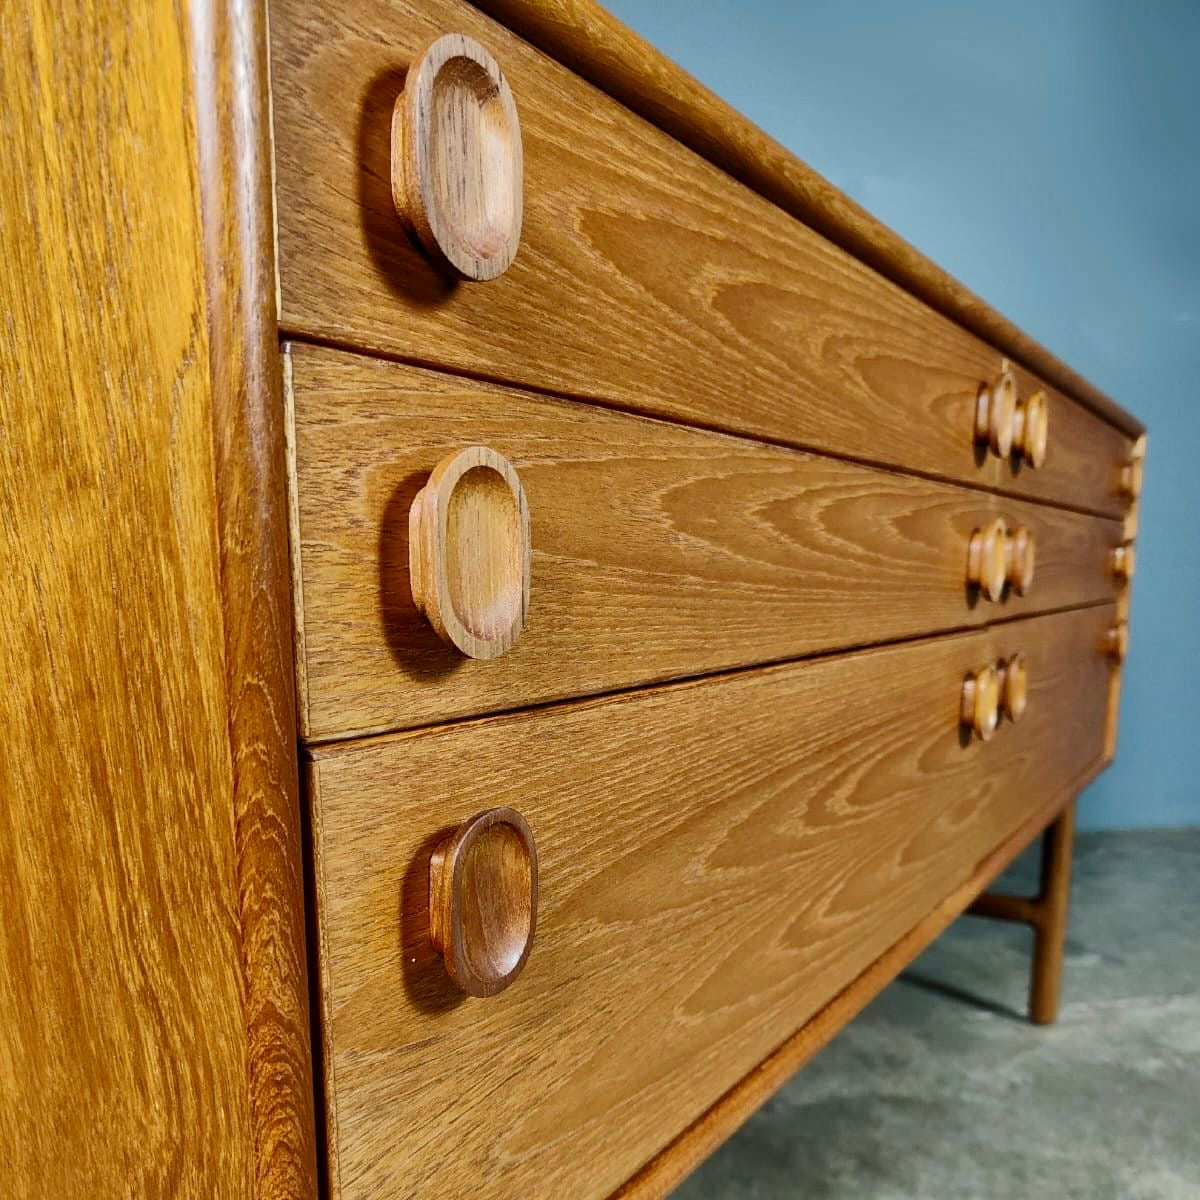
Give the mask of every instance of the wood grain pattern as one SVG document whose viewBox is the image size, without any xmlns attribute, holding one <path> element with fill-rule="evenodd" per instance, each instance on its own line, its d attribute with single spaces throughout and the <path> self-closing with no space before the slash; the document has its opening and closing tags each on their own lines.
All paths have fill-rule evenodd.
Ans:
<svg viewBox="0 0 1200 1200">
<path fill-rule="evenodd" d="M 855 256 L 935 309 L 1022 363 L 1133 437 L 1143 431 L 1140 422 L 913 247 L 592 0 L 474 0 L 474 4 L 628 107 Z"/>
<path fill-rule="evenodd" d="M 353 0 L 333 11 L 310 0 L 272 0 L 272 23 L 283 326 L 290 333 L 770 439 L 1119 515 L 1118 476 L 1130 450 L 1128 437 L 1048 387 L 1051 437 L 1046 463 L 1038 470 L 979 454 L 973 433 L 976 394 L 1001 368 L 1000 354 L 542 55 L 460 0 Z M 524 146 L 525 205 L 521 252 L 505 274 L 483 286 L 456 285 L 424 258 L 395 214 L 389 181 L 391 114 L 412 58 L 431 37 L 450 30 L 471 36 L 494 53 L 517 98 Z M 1015 374 L 1022 397 L 1043 385 L 1019 368 Z"/>
<path fill-rule="evenodd" d="M 192 1 L 189 10 L 199 141 L 199 165 L 212 382 L 212 410 L 238 880 L 255 1163 L 255 1195 L 262 1200 L 308 1200 L 317 1193 L 316 1138 L 304 918 L 304 870 L 301 846 L 286 469 L 278 339 L 265 2 Z"/>
<path fill-rule="evenodd" d="M 5 740 L 0 777 L 0 1191 L 9 1197 L 250 1197 L 253 1166 L 216 518 L 207 325 L 186 30 L 174 3 L 66 5 L 36 2 L 0 7 L 2 318 L 0 345 L 0 666 L 5 682 L 0 708 Z"/>
<path fill-rule="evenodd" d="M 966 881 L 986 855 L 1101 757 L 1109 662 L 1096 648 L 1112 605 L 967 634 L 393 737 L 315 753 L 310 780 L 322 953 L 321 992 L 329 1065 L 326 1081 L 331 1124 L 330 1189 L 337 1200 L 379 1195 L 605 1197 Z M 465 1002 L 449 982 L 428 937 L 429 852 L 463 816 L 492 804 L 519 804 L 538 841 L 540 906 L 537 942 L 519 981 L 500 998 Z M 986 745 L 959 737 L 959 683 L 971 665 L 1019 651 L 1029 662 L 1029 720 Z M 445 1154 L 445 1114 L 454 1112 L 454 1154 Z"/>
<path fill-rule="evenodd" d="M 1025 821 L 978 864 L 972 874 L 808 1022 L 747 1075 L 615 1193 L 613 1200 L 661 1200 L 738 1128 L 796 1072 L 910 964 L 1041 834 L 1049 821 L 1103 771 L 1105 763 L 1088 768 L 1057 796 L 1038 801 Z"/>
<path fill-rule="evenodd" d="M 290 401 L 294 407 L 303 731 L 312 740 L 376 731 L 970 624 L 1113 597 L 1107 557 L 1118 523 L 757 443 L 312 347 L 289 347 Z M 482 441 L 514 463 L 528 498 L 534 550 L 528 619 L 520 639 L 502 658 L 468 662 L 434 635 L 409 596 L 408 512 L 413 498 L 446 452 Z M 968 539 L 995 512 L 1036 532 L 1040 557 L 1037 577 L 1026 596 L 985 603 L 965 588 Z"/>
</svg>

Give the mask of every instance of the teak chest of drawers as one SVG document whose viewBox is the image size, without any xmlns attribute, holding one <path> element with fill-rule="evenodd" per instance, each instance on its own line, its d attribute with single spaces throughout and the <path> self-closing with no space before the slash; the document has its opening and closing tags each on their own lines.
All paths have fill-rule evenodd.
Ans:
<svg viewBox="0 0 1200 1200">
<path fill-rule="evenodd" d="M 136 31 L 106 2 L 78 26 L 39 11 L 0 54 L 34 81 L 9 177 L 44 180 L 4 199 L 20 230 L 14 379 L 40 378 L 54 403 L 7 413 L 5 528 L 31 531 L 15 554 L 3 649 L 55 685 L 25 689 L 8 791 L 23 800 L 0 844 L 7 928 L 0 961 L 21 1017 L 0 1040 L 5 1101 L 34 1081 L 38 1101 L 6 1104 L 0 1192 L 356 1199 L 421 1196 L 571 1200 L 661 1197 L 953 920 L 966 911 L 1034 926 L 1030 1017 L 1051 1022 L 1057 1011 L 1075 796 L 1113 757 L 1146 439 L 1135 420 L 587 0 L 276 0 L 238 5 L 196 0 L 184 24 L 165 2 Z M 51 130 L 112 193 L 35 254 L 71 186 Z M 986 893 L 999 871 L 1044 831 L 1043 893 L 1031 899 Z M 115 282 L 111 329 L 81 311 L 63 325 L 46 296 L 100 277 Z M 60 98 L 42 91 L 52 45 L 80 46 Z M 115 399 L 79 385 L 80 361 L 113 383 Z M 36 748 L 38 722 L 57 731 L 53 754 Z"/>
</svg>

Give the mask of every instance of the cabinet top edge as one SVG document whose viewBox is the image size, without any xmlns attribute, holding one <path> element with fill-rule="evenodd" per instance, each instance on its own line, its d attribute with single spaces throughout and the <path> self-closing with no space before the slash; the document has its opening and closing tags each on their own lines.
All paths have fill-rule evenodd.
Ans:
<svg viewBox="0 0 1200 1200">
<path fill-rule="evenodd" d="M 958 323 L 1134 439 L 1146 431 L 1139 420 L 845 194 L 593 0 L 472 0 L 473 4 L 636 113 L 950 319 Z"/>
</svg>

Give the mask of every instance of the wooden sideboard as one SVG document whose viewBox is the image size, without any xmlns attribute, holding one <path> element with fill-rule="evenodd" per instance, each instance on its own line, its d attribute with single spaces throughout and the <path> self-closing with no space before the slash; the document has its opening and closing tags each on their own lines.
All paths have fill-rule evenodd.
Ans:
<svg viewBox="0 0 1200 1200">
<path fill-rule="evenodd" d="M 1136 420 L 588 0 L 213 0 L 64 6 L 38 1 L 0 14 L 5 313 L 0 424 L 4 704 L 0 965 L 0 1190 L 5 1196 L 642 1198 L 661 1197 L 945 928 L 965 911 L 1033 926 L 1032 1019 L 1055 1019 L 1067 906 L 1074 797 L 1113 757 L 1146 442 Z M 987 893 L 998 873 L 1044 830 L 1043 888 L 1036 898 Z"/>
</svg>

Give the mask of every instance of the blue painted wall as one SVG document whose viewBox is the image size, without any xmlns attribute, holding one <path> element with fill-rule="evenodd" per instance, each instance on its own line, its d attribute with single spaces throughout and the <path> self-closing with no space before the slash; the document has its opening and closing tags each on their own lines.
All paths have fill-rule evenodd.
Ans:
<svg viewBox="0 0 1200 1200">
<path fill-rule="evenodd" d="M 985 3 L 918 0 L 606 0 L 610 10 L 1142 419 L 1150 434 L 1118 760 L 1082 799 L 1080 821 L 1087 828 L 1200 824 L 1199 743 L 1200 618 L 1200 102 L 1200 4 L 1193 0 L 1009 0 Z"/>
</svg>

